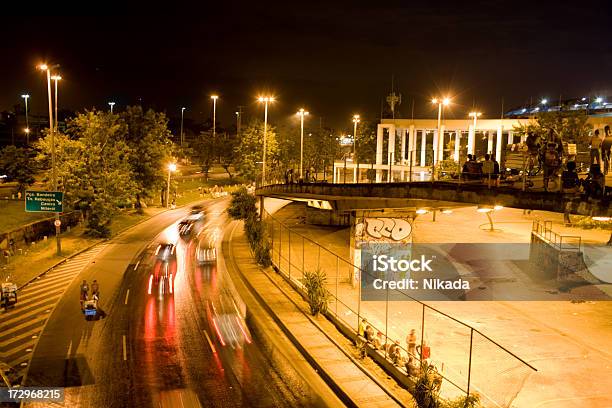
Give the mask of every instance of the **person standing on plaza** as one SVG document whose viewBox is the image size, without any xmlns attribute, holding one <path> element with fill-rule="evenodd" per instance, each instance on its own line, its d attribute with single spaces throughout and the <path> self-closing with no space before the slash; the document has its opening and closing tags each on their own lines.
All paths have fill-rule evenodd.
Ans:
<svg viewBox="0 0 612 408">
<path fill-rule="evenodd" d="M 548 187 L 551 176 L 555 176 L 561 164 L 559 153 L 555 150 L 556 144 L 553 142 L 549 142 L 547 145 L 547 149 L 544 154 L 544 180 L 543 178 L 544 186 L 544 191 L 548 191 Z"/>
<path fill-rule="evenodd" d="M 416 336 L 415 329 L 411 329 L 409 334 L 406 338 L 407 347 L 408 353 L 411 356 L 415 356 L 415 358 L 417 354 L 416 351 L 416 343 L 417 339 Z"/>
<path fill-rule="evenodd" d="M 604 137 L 602 141 L 601 150 L 603 165 L 604 165 L 603 172 L 606 175 L 610 169 L 610 164 L 612 144 L 612 133 L 610 130 L 610 126 L 606 125 L 604 128 Z"/>
<path fill-rule="evenodd" d="M 601 148 L 602 141 L 599 135 L 599 131 L 597 128 L 594 133 L 590 139 L 590 164 L 601 164 L 600 148 Z"/>
</svg>

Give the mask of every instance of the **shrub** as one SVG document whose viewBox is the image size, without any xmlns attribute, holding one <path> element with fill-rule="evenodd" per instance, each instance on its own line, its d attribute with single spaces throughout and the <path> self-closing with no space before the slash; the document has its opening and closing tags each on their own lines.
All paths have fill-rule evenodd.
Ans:
<svg viewBox="0 0 612 408">
<path fill-rule="evenodd" d="M 436 371 L 435 367 L 426 363 L 421 364 L 421 369 L 416 381 L 413 395 L 419 408 L 442 408 L 442 402 L 439 396 L 439 392 L 441 384 L 441 375 Z"/>
<path fill-rule="evenodd" d="M 232 218 L 240 220 L 247 220 L 250 215 L 257 214 L 256 199 L 254 195 L 248 193 L 246 187 L 242 186 L 236 191 L 232 193 L 232 198 L 229 207 L 227 211 Z"/>
<path fill-rule="evenodd" d="M 324 272 L 319 268 L 314 271 L 304 271 L 303 280 L 304 285 L 307 291 L 308 302 L 310 307 L 310 311 L 313 316 L 315 316 L 320 313 L 325 313 L 327 310 L 329 299 L 329 294 L 325 288 L 326 276 Z"/>
<path fill-rule="evenodd" d="M 479 395 L 475 393 L 466 396 L 462 396 L 455 399 L 449 401 L 445 401 L 442 405 L 443 408 L 478 408 L 482 407 Z"/>
</svg>

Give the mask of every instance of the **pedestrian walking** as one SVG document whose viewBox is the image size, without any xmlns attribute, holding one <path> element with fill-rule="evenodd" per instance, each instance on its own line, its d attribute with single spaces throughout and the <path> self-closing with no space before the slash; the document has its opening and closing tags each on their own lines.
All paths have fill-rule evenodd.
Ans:
<svg viewBox="0 0 612 408">
<path fill-rule="evenodd" d="M 599 131 L 600 130 L 596 129 L 593 135 L 590 139 L 590 164 L 595 164 L 593 163 L 601 164 L 601 157 L 600 150 L 602 141 L 599 135 Z"/>
<path fill-rule="evenodd" d="M 612 133 L 608 124 L 604 128 L 604 137 L 602 141 L 601 148 L 601 152 L 603 164 L 604 165 L 603 170 L 603 174 L 607 174 L 610 169 L 610 165 L 612 145 Z"/>
<path fill-rule="evenodd" d="M 92 296 L 96 295 L 99 299 L 99 285 L 97 281 L 98 280 L 93 280 L 91 287 Z"/>
</svg>

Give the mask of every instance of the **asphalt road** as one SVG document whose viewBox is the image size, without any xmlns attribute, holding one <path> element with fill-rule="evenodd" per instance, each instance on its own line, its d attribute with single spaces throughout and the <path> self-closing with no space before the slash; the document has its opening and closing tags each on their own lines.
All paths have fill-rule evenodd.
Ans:
<svg viewBox="0 0 612 408">
<path fill-rule="evenodd" d="M 300 365 L 298 360 L 278 352 L 253 324 L 253 316 L 233 284 L 224 262 L 220 243 L 227 220 L 224 212 L 228 199 L 205 203 L 209 216 L 202 237 L 217 236 L 218 263 L 200 266 L 194 257 L 199 238 L 185 240 L 178 235 L 177 222 L 187 214 L 187 209 L 169 211 L 135 227 L 103 250 L 67 291 L 49 319 L 35 350 L 25 386 L 66 386 L 66 406 L 102 407 L 297 406 L 329 406 L 331 390 L 322 388 L 320 378 Z M 100 282 L 102 319 L 86 322 L 78 304 L 80 278 Z M 176 260 L 168 263 L 170 272 L 175 276 L 172 293 L 161 293 L 153 278 L 149 295 L 150 276 L 156 269 L 163 272 L 164 264 L 155 254 L 158 243 L 176 242 Z"/>
</svg>

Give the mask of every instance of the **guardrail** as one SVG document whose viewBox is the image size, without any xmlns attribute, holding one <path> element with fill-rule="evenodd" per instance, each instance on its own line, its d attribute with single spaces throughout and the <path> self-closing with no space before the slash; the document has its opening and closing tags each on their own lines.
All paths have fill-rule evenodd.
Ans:
<svg viewBox="0 0 612 408">
<path fill-rule="evenodd" d="M 579 236 L 562 235 L 552 231 L 552 221 L 542 221 L 534 220 L 532 224 L 532 232 L 536 234 L 544 240 L 560 250 L 568 250 L 580 252 L 581 250 L 581 237 Z"/>
<path fill-rule="evenodd" d="M 272 244 L 272 262 L 285 278 L 297 286 L 302 286 L 304 271 L 323 270 L 327 278 L 326 288 L 330 297 L 329 312 L 356 334 L 363 319 L 377 332 L 381 334 L 385 344 L 399 342 L 403 356 L 411 355 L 416 360 L 421 360 L 421 353 L 402 342 L 413 327 L 420 336 L 419 349 L 430 346 L 431 356 L 428 361 L 434 365 L 442 376 L 442 392 L 446 395 L 466 395 L 477 392 L 486 406 L 508 407 L 524 385 L 529 375 L 537 369 L 477 329 L 429 305 L 415 299 L 398 290 L 386 288 L 386 301 L 361 301 L 359 285 L 354 286 L 353 274 L 359 273 L 358 283 L 362 273 L 367 273 L 325 247 L 288 227 L 276 218 L 266 212 L 264 217 L 269 226 Z M 398 368 L 406 373 L 405 367 Z M 383 352 L 388 359 L 386 348 Z"/>
</svg>

